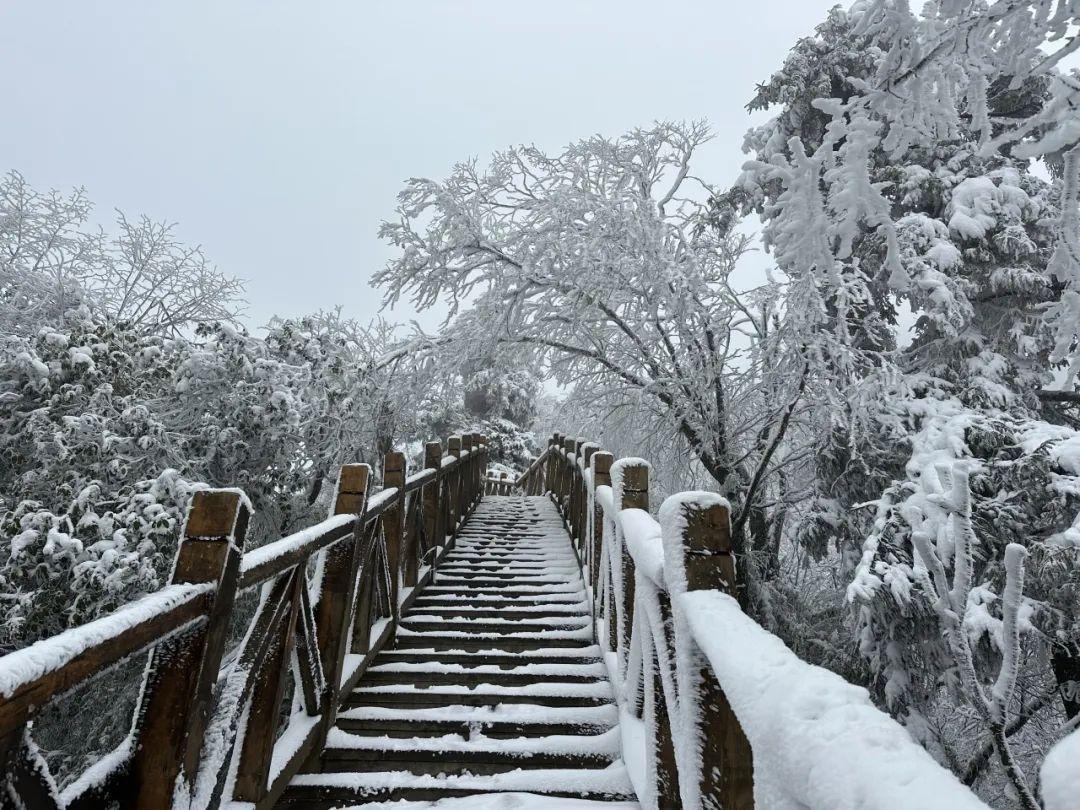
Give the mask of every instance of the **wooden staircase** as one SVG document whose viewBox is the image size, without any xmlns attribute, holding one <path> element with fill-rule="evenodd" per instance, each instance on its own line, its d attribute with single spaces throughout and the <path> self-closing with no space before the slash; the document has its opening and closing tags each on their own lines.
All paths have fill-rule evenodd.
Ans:
<svg viewBox="0 0 1080 810">
<path fill-rule="evenodd" d="M 316 765 L 293 778 L 278 805 L 289 808 L 338 808 L 373 802 L 438 799 L 466 795 L 518 792 L 604 801 L 633 800 L 634 792 L 621 759 L 617 707 L 594 631 L 584 585 L 569 537 L 552 502 L 545 497 L 487 495 L 469 519 L 434 577 L 403 614 L 394 645 L 379 654 L 346 700 Z"/>
</svg>

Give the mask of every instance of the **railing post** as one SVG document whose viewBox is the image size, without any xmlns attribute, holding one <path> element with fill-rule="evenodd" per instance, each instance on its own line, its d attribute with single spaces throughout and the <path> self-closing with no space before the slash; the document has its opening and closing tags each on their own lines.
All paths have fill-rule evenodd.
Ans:
<svg viewBox="0 0 1080 810">
<path fill-rule="evenodd" d="M 456 536 L 458 525 L 460 521 L 460 504 L 461 500 L 460 489 L 460 463 L 453 465 L 447 480 L 447 490 L 446 494 L 448 518 L 448 533 Z M 456 459 L 460 459 L 462 448 L 462 436 L 450 436 L 447 441 L 447 453 Z"/>
<path fill-rule="evenodd" d="M 615 464 L 618 473 L 612 476 L 615 481 L 613 496 L 616 514 L 626 508 L 649 510 L 649 466 L 645 461 L 638 459 L 622 459 Z M 620 672 L 624 679 L 634 616 L 635 584 L 635 565 L 625 542 L 620 542 L 618 551 L 621 568 L 622 589 L 618 613 L 618 643 Z"/>
<path fill-rule="evenodd" d="M 239 566 L 250 515 L 245 496 L 234 490 L 205 490 L 196 492 L 188 509 L 185 533 L 178 550 L 171 578 L 171 584 L 216 584 L 207 621 L 187 632 L 160 642 L 150 656 L 135 720 L 136 746 L 128 789 L 131 806 L 156 810 L 172 807 L 179 783 L 189 783 L 196 774 L 214 686 L 223 654 L 238 580 Z"/>
<path fill-rule="evenodd" d="M 0 743 L 0 807 L 34 810 L 56 810 L 56 783 L 31 736 L 30 726 L 25 724 L 6 735 Z"/>
<path fill-rule="evenodd" d="M 554 480 L 553 494 L 560 513 L 562 515 L 563 503 L 563 480 L 565 475 L 566 465 L 564 441 L 565 441 L 565 434 L 557 434 L 558 439 L 554 449 L 556 453 L 556 462 Z"/>
<path fill-rule="evenodd" d="M 568 454 L 574 454 L 574 460 L 567 457 L 568 467 L 567 488 L 565 510 L 565 516 L 570 536 L 575 546 L 579 544 L 578 528 L 576 524 L 576 514 L 578 468 L 577 463 L 576 450 L 579 439 L 569 439 Z"/>
<path fill-rule="evenodd" d="M 560 445 L 561 439 L 561 434 L 555 432 L 549 443 L 548 455 L 545 464 L 545 492 L 554 494 L 556 489 L 558 468 L 558 458 L 557 449 Z"/>
<path fill-rule="evenodd" d="M 326 677 L 328 695 L 323 710 L 324 727 L 329 729 L 337 708 L 337 697 L 345 657 L 350 647 L 350 624 L 362 606 L 367 608 L 358 620 L 370 623 L 371 592 L 356 594 L 365 529 L 363 518 L 370 483 L 371 467 L 366 464 L 346 464 L 340 468 L 333 515 L 349 514 L 358 516 L 351 541 L 334 544 L 326 551 L 319 599 L 315 606 L 314 617 L 322 666 Z"/>
<path fill-rule="evenodd" d="M 425 469 L 434 470 L 434 479 L 423 487 L 423 495 L 424 535 L 428 540 L 432 554 L 430 564 L 433 568 L 438 557 L 439 551 L 445 540 L 445 534 L 442 524 L 441 494 L 442 480 L 442 460 L 443 450 L 440 440 L 426 443 L 424 462 Z"/>
<path fill-rule="evenodd" d="M 591 509 L 588 480 L 591 467 L 591 458 L 598 448 L 596 444 L 589 442 L 583 442 L 579 449 L 581 464 L 578 502 L 577 507 L 577 520 L 580 528 L 579 551 L 582 561 L 586 558 L 588 551 L 588 543 L 589 523 L 588 516 Z"/>
<path fill-rule="evenodd" d="M 599 587 L 600 563 L 604 532 L 603 508 L 595 502 L 590 505 L 593 511 L 593 532 L 590 539 L 590 546 L 587 552 L 587 556 L 589 568 L 589 581 L 592 588 L 594 602 L 599 599 Z M 593 473 L 593 489 L 611 484 L 610 469 L 613 459 L 612 454 L 604 451 L 596 451 L 591 457 L 590 462 Z"/>
<path fill-rule="evenodd" d="M 388 488 L 398 488 L 394 506 L 390 507 L 383 513 L 382 520 L 386 543 L 387 558 L 390 577 L 390 591 L 389 598 L 392 617 L 396 623 L 399 612 L 398 598 L 402 568 L 402 556 L 405 551 L 405 480 L 407 476 L 406 458 L 402 452 L 390 452 L 384 457 L 383 476 L 383 487 Z"/>
<path fill-rule="evenodd" d="M 583 473 L 581 465 L 581 450 L 585 443 L 584 439 L 579 437 L 574 440 L 573 445 L 574 460 L 571 472 L 571 490 L 569 500 L 569 518 L 573 531 L 573 536 L 575 543 L 579 550 L 583 548 L 582 535 L 582 527 L 580 523 L 581 501 L 583 478 Z"/>
<path fill-rule="evenodd" d="M 476 501 L 480 500 L 484 493 L 483 483 L 487 462 L 485 458 L 487 447 L 484 443 L 484 437 L 479 433 L 473 433 L 473 445 L 476 449 L 476 457 L 473 461 L 473 494 L 472 507 L 476 508 Z"/>
<path fill-rule="evenodd" d="M 476 479 L 477 481 L 477 500 L 484 494 L 483 485 L 483 480 L 487 477 L 488 465 L 488 453 L 487 436 L 482 434 L 477 434 L 477 441 L 481 448 L 477 463 Z"/>
<path fill-rule="evenodd" d="M 565 525 L 572 531 L 572 525 L 570 521 L 570 496 L 572 491 L 573 469 L 569 456 L 573 451 L 575 439 L 568 437 L 564 437 L 563 444 L 564 455 L 562 465 L 563 472 L 560 478 L 560 506 L 563 516 Z"/>
<path fill-rule="evenodd" d="M 468 497 L 467 510 L 471 512 L 478 496 L 477 489 L 478 470 L 481 448 L 479 438 L 479 434 L 471 432 L 470 437 L 472 451 L 468 460 Z"/>
<path fill-rule="evenodd" d="M 475 461 L 474 452 L 475 448 L 473 434 L 468 433 L 462 435 L 462 449 L 464 457 L 461 463 L 460 482 L 459 519 L 463 519 L 470 511 L 472 492 L 472 466 Z M 464 455 L 467 451 L 468 455 Z"/>
<path fill-rule="evenodd" d="M 674 615 L 675 643 L 681 654 L 676 658 L 683 666 L 677 674 L 684 723 L 694 730 L 694 739 L 686 740 L 686 756 L 701 756 L 693 771 L 684 766 L 682 789 L 687 806 L 700 806 L 709 810 L 750 810 L 754 807 L 752 750 L 713 670 L 690 634 L 678 600 L 683 591 L 718 590 L 734 595 L 737 583 L 730 528 L 730 508 L 724 499 L 714 493 L 682 493 L 668 498 L 660 509 L 661 525 L 683 527 L 675 536 L 664 534 L 665 568 Z"/>
<path fill-rule="evenodd" d="M 482 434 L 476 434 L 476 441 L 479 448 L 479 452 L 477 458 L 475 474 L 476 490 L 474 507 L 483 494 L 483 479 L 487 476 L 488 456 L 487 437 Z"/>
</svg>

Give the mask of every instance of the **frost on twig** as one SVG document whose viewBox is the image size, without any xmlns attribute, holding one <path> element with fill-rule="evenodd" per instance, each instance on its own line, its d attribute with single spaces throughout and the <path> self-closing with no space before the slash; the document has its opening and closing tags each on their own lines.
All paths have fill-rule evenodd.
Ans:
<svg viewBox="0 0 1080 810">
<path fill-rule="evenodd" d="M 950 584 L 940 550 L 932 544 L 928 533 L 920 529 L 913 530 L 911 538 L 924 569 L 921 580 L 943 625 L 949 650 L 956 663 L 967 698 L 986 723 L 1004 770 L 1025 810 L 1038 810 L 1039 805 L 1012 751 L 1006 731 L 1008 708 L 1015 694 L 1020 648 L 1019 613 L 1023 595 L 1024 566 L 1028 551 L 1020 544 L 1010 543 L 1005 550 L 1005 585 L 1002 596 L 1002 662 L 994 685 L 987 691 L 980 682 L 975 667 L 972 646 L 964 625 L 971 589 L 975 550 L 978 543 L 972 524 L 969 473 L 961 463 L 949 469 L 943 465 L 936 469 L 946 494 L 934 496 L 932 500 L 949 514 L 953 543 L 954 565 Z"/>
</svg>

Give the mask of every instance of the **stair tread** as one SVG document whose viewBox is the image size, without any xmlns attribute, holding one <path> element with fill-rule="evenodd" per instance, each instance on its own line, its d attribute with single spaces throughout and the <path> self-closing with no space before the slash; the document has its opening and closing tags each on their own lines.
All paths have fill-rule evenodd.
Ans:
<svg viewBox="0 0 1080 810">
<path fill-rule="evenodd" d="M 623 761 L 618 760 L 601 769 L 525 769 L 492 776 L 476 776 L 469 774 L 440 776 L 397 771 L 362 773 L 334 773 L 300 774 L 293 779 L 292 786 L 297 788 L 314 787 L 336 787 L 362 794 L 373 789 L 410 787 L 461 788 L 476 791 L 525 791 L 551 795 L 557 795 L 566 791 L 605 794 L 630 798 L 634 795 Z"/>
<path fill-rule="evenodd" d="M 326 744 L 328 749 L 375 750 L 411 753 L 419 751 L 469 753 L 511 757 L 529 754 L 584 754 L 607 757 L 610 761 L 618 755 L 621 745 L 617 729 L 612 728 L 598 735 L 555 735 L 539 739 L 533 738 L 524 738 L 513 740 L 488 738 L 481 733 L 467 737 L 456 734 L 450 734 L 439 737 L 408 739 L 389 737 L 372 737 L 353 734 L 334 727 L 329 733 Z"/>
<path fill-rule="evenodd" d="M 618 709 L 612 704 L 582 707 L 553 707 L 527 703 L 523 704 L 496 704 L 492 706 L 449 705 L 444 707 L 405 709 L 363 706 L 348 709 L 339 714 L 338 720 L 407 720 L 460 721 L 473 723 L 502 722 L 522 724 L 533 723 L 577 723 L 614 725 L 618 720 Z"/>
</svg>

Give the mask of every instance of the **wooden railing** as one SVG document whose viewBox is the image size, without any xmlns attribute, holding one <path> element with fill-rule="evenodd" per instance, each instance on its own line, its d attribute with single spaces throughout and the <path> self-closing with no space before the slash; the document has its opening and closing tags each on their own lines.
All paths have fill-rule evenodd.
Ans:
<svg viewBox="0 0 1080 810">
<path fill-rule="evenodd" d="M 496 476 L 489 473 L 485 480 L 485 494 L 490 495 L 497 495 L 504 496 L 514 494 L 516 490 L 516 479 L 510 479 L 508 472 L 503 472 Z"/>
<path fill-rule="evenodd" d="M 643 807 L 743 810 L 756 806 L 776 810 L 829 810 L 841 806 L 890 807 L 909 806 L 929 810 L 986 807 L 912 740 L 904 729 L 872 705 L 866 692 L 823 669 L 801 661 L 777 639 L 743 614 L 733 596 L 740 586 L 731 540 L 729 503 L 713 492 L 682 492 L 665 499 L 656 519 L 650 514 L 649 464 L 641 458 L 616 459 L 593 443 L 556 433 L 540 459 L 546 489 L 560 510 L 578 552 L 596 623 L 598 642 L 605 648 L 621 711 L 624 755 Z M 845 763 L 843 779 L 825 778 L 840 762 Z M 917 798 L 909 790 L 912 782 L 921 784 Z"/>
<path fill-rule="evenodd" d="M 383 463 L 383 489 L 370 497 L 371 467 L 363 464 L 344 465 L 340 473 L 331 516 L 322 523 L 244 554 L 250 507 L 241 490 L 204 490 L 193 496 L 169 586 L 108 616 L 0 658 L 0 804 L 32 808 L 90 808 L 110 805 L 151 809 L 217 807 L 230 799 L 269 808 L 295 773 L 321 750 L 342 698 L 353 688 L 375 654 L 393 637 L 400 610 L 430 578 L 461 523 L 483 494 L 488 451 L 483 436 L 450 437 L 445 457 L 440 441 L 426 444 L 423 470 L 409 476 L 402 453 L 389 453 Z M 30 734 L 34 717 L 54 699 L 100 675 L 124 659 L 151 647 L 130 736 L 63 792 L 59 791 Z M 236 595 L 259 587 L 259 603 L 240 644 L 222 668 Z M 283 701 L 290 676 L 294 678 L 294 710 L 282 725 Z"/>
<path fill-rule="evenodd" d="M 492 495 L 510 495 L 514 494 L 532 496 L 543 495 L 547 490 L 545 476 L 546 463 L 548 456 L 547 450 L 532 462 L 527 470 L 514 480 L 508 473 L 502 472 L 498 475 L 491 473 L 485 478 L 485 494 Z"/>
</svg>

